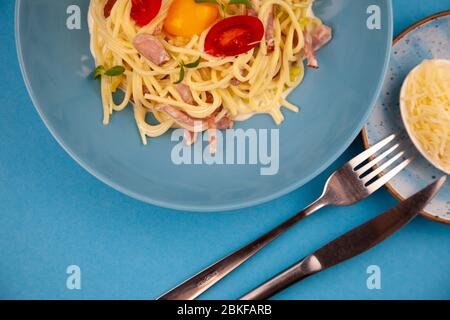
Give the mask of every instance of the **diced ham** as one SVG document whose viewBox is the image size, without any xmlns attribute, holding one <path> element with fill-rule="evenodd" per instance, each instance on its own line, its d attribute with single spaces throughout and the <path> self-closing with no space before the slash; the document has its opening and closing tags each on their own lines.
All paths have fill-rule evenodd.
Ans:
<svg viewBox="0 0 450 320">
<path fill-rule="evenodd" d="M 207 121 L 208 129 L 209 146 L 210 152 L 211 154 L 215 154 L 217 151 L 217 129 L 223 130 L 226 129 L 231 129 L 233 126 L 233 121 L 227 117 L 224 117 L 220 119 L 220 120 L 216 122 L 216 118 L 214 115 L 209 117 Z"/>
<path fill-rule="evenodd" d="M 197 140 L 197 133 L 190 131 L 185 129 L 184 134 L 184 140 L 187 146 L 190 146 L 194 144 Z"/>
<path fill-rule="evenodd" d="M 154 30 L 153 29 L 152 35 L 157 36 L 161 35 L 163 30 L 163 24 L 161 23 L 157 25 Z"/>
<path fill-rule="evenodd" d="M 274 51 L 275 44 L 274 35 L 274 26 L 275 10 L 275 6 L 273 5 L 266 24 L 265 37 L 266 42 L 267 52 L 271 52 Z"/>
<path fill-rule="evenodd" d="M 332 29 L 325 25 L 321 25 L 311 34 L 305 31 L 304 34 L 305 46 L 304 44 L 305 55 L 308 63 L 308 67 L 313 68 L 317 68 L 319 67 L 317 59 L 315 55 L 315 52 L 322 48 L 326 44 L 332 39 Z"/>
<path fill-rule="evenodd" d="M 185 103 L 193 105 L 194 101 L 190 87 L 184 84 L 180 83 L 181 84 L 176 84 L 175 87 L 176 91 L 179 93 L 182 99 Z"/>
<path fill-rule="evenodd" d="M 208 129 L 209 145 L 211 154 L 215 154 L 217 151 L 217 129 L 231 129 L 234 123 L 230 118 L 226 117 L 221 118 L 220 120 L 216 122 L 216 114 L 212 115 L 205 120 L 200 119 L 196 119 L 191 117 L 185 113 L 169 105 L 165 104 L 160 104 L 155 107 L 156 110 L 166 113 L 179 124 L 189 128 L 184 130 L 184 139 L 187 145 L 191 145 L 195 143 L 197 138 L 197 133 L 192 131 L 198 128 L 201 130 Z"/>
<path fill-rule="evenodd" d="M 241 82 L 236 78 L 234 77 L 230 80 L 230 84 L 234 86 L 238 86 Z"/>
<path fill-rule="evenodd" d="M 312 46 L 312 37 L 308 32 L 304 31 L 304 53 L 307 60 L 307 66 L 310 68 L 317 68 L 319 67 L 318 62 L 316 58 L 315 53 Z"/>
<path fill-rule="evenodd" d="M 323 25 L 321 25 L 321 26 L 317 28 L 312 36 L 312 46 L 314 51 L 318 51 L 319 50 L 329 42 L 332 38 L 332 30 L 329 26 Z"/>
<path fill-rule="evenodd" d="M 165 49 L 159 40 L 155 36 L 148 34 L 143 33 L 136 36 L 133 41 L 133 44 L 137 51 L 141 54 L 147 59 L 157 65 L 160 65 L 170 60 L 170 57 Z"/>
<path fill-rule="evenodd" d="M 211 154 L 215 154 L 217 151 L 217 132 L 215 120 L 215 117 L 211 116 L 212 117 L 209 117 L 207 121 L 208 125 L 208 135 L 209 149 Z"/>
<path fill-rule="evenodd" d="M 210 92 L 206 92 L 206 102 L 208 103 L 212 103 L 214 102 L 214 98 L 212 94 Z"/>
<path fill-rule="evenodd" d="M 104 10 L 104 14 L 105 18 L 108 18 L 110 16 L 112 9 L 114 6 L 117 0 L 108 0 L 106 4 L 105 5 Z"/>
<path fill-rule="evenodd" d="M 248 16 L 252 16 L 256 17 L 258 16 L 258 12 L 252 7 L 246 9 L 247 13 Z"/>
<path fill-rule="evenodd" d="M 257 17 L 258 16 L 258 12 L 254 8 L 256 5 L 259 8 L 261 4 L 261 0 L 250 0 L 251 6 L 246 8 L 246 12 L 248 16 L 253 16 Z"/>
<path fill-rule="evenodd" d="M 229 129 L 233 128 L 234 122 L 229 118 L 225 116 L 226 117 L 223 117 L 218 121 L 215 123 L 216 128 L 219 129 L 223 130 L 225 129 Z"/>
<path fill-rule="evenodd" d="M 165 104 L 160 104 L 155 107 L 156 111 L 157 110 L 165 113 L 175 120 L 176 122 L 180 124 L 191 128 L 196 128 L 194 127 L 199 126 L 203 128 L 207 127 L 207 122 L 203 120 L 199 119 L 195 119 L 191 117 L 185 113 L 169 105 Z"/>
</svg>

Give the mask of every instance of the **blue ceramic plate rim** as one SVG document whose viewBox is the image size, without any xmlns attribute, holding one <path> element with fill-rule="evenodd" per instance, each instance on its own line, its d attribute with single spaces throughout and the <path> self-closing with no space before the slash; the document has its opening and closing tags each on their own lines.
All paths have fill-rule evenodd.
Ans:
<svg viewBox="0 0 450 320">
<path fill-rule="evenodd" d="M 429 16 L 422 19 L 416 22 L 409 26 L 404 30 L 393 40 L 391 49 L 406 36 L 421 26 L 426 24 L 435 19 L 442 18 L 440 17 L 450 16 L 450 10 L 445 10 Z M 450 225 L 450 223 L 448 220 L 442 219 L 431 213 L 424 210 L 419 213 L 426 218 L 433 221 L 445 224 Z M 367 128 L 367 124 L 365 124 L 362 129 L 361 134 L 362 141 L 365 149 L 371 148 L 370 147 L 368 135 Z M 398 200 L 401 201 L 405 200 L 389 182 L 385 186 L 388 191 Z"/>
<path fill-rule="evenodd" d="M 181 205 L 155 199 L 150 196 L 144 196 L 131 191 L 125 188 L 94 170 L 89 164 L 79 158 L 75 152 L 64 141 L 50 123 L 42 110 L 33 90 L 27 74 L 23 57 L 20 40 L 20 7 L 23 0 L 16 0 L 15 13 L 15 37 L 17 54 L 20 68 L 29 95 L 36 110 L 47 128 L 58 143 L 78 164 L 92 175 L 110 187 L 133 198 L 156 206 L 183 211 L 207 212 L 230 211 L 255 206 L 275 199 L 285 195 L 301 187 L 316 177 L 331 165 L 351 144 L 360 132 L 366 122 L 381 91 L 385 76 L 387 72 L 392 47 L 393 29 L 393 9 L 391 0 L 387 0 L 388 16 L 388 33 L 389 37 L 386 44 L 386 51 L 381 75 L 376 89 L 368 107 L 363 117 L 353 131 L 334 155 L 319 168 L 302 179 L 285 187 L 274 193 L 252 200 L 239 202 L 227 205 L 203 205 L 199 206 L 185 205 Z"/>
</svg>

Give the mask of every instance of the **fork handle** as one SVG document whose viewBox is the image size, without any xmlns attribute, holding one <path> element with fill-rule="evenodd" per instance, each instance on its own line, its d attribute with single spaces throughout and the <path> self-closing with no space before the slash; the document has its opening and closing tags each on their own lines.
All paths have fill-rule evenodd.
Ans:
<svg viewBox="0 0 450 320">
<path fill-rule="evenodd" d="M 199 296 L 239 266 L 246 261 L 263 248 L 300 221 L 326 205 L 326 203 L 323 198 L 319 198 L 303 210 L 255 240 L 208 267 L 202 271 L 171 290 L 157 299 L 159 300 L 192 300 Z"/>
</svg>

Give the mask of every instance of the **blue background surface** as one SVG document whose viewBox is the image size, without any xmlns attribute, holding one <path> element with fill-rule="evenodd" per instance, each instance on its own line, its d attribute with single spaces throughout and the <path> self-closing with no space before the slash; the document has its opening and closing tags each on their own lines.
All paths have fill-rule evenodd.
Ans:
<svg viewBox="0 0 450 320">
<path fill-rule="evenodd" d="M 318 196 L 329 173 L 361 150 L 362 146 L 359 138 L 333 166 L 306 186 L 270 203 L 243 210 L 223 213 L 187 213 L 158 208 L 136 201 L 113 190 L 97 180 L 81 168 L 65 153 L 51 136 L 35 111 L 24 86 L 17 61 L 14 40 L 14 1 L 8 0 L 0 3 L 0 62 L 0 130 L 0 299 L 152 299 L 191 275 L 290 216 Z M 450 299 L 450 230 L 448 226 L 418 218 L 400 232 L 367 253 L 293 286 L 274 298 L 283 299 Z M 201 298 L 210 299 L 232 299 L 240 296 L 261 282 L 342 233 L 396 204 L 396 200 L 385 189 L 353 207 L 325 209 L 300 224 L 221 282 Z M 415 21 L 431 14 L 450 8 L 450 0 L 394 0 L 394 18 L 396 34 Z M 82 273 L 82 290 L 68 290 L 66 286 L 66 268 L 70 265 L 79 265 Z M 368 265 L 379 265 L 382 272 L 382 290 L 368 290 L 366 284 Z"/>
</svg>

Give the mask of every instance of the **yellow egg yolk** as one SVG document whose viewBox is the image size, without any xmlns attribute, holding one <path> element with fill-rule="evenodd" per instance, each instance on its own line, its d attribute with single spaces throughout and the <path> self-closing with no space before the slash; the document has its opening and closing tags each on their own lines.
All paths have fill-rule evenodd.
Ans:
<svg viewBox="0 0 450 320">
<path fill-rule="evenodd" d="M 190 37 L 201 34 L 206 29 L 210 27 L 217 19 L 219 15 L 219 10 L 218 5 L 209 3 L 196 3 L 195 0 L 174 0 L 171 5 L 164 23 L 164 28 L 167 33 L 175 36 Z"/>
</svg>

